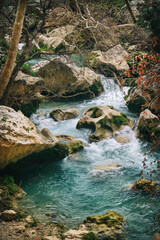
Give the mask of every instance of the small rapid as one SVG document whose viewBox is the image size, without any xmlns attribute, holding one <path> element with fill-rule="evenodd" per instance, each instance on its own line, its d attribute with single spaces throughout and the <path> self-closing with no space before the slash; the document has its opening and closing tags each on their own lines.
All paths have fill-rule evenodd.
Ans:
<svg viewBox="0 0 160 240">
<path fill-rule="evenodd" d="M 119 143 L 114 139 L 106 139 L 99 142 L 90 143 L 87 138 L 91 130 L 85 129 L 76 129 L 76 125 L 85 110 L 94 106 L 103 106 L 107 105 L 112 106 L 117 110 L 137 120 L 137 116 L 129 112 L 124 100 L 123 95 L 118 86 L 113 79 L 106 79 L 103 75 L 99 75 L 105 89 L 104 94 L 94 99 L 74 102 L 50 102 L 42 103 L 36 113 L 31 116 L 31 119 L 40 130 L 45 127 L 49 129 L 54 135 L 67 134 L 83 141 L 84 145 L 84 150 L 70 156 L 59 162 L 48 162 L 33 169 L 23 170 L 16 177 L 18 181 L 22 181 L 22 187 L 27 193 L 28 197 L 20 203 L 41 221 L 46 223 L 50 222 L 54 223 L 56 222 L 65 224 L 68 228 L 75 227 L 82 223 L 84 218 L 90 215 L 96 215 L 104 213 L 111 209 L 117 211 L 125 217 L 126 221 L 126 240 L 148 240 L 152 237 L 158 226 L 156 219 L 159 207 L 159 200 L 157 196 L 136 192 L 131 189 L 131 185 L 139 178 L 139 174 L 142 169 L 142 162 L 144 159 L 144 153 L 150 151 L 149 145 L 137 139 L 133 130 L 126 126 L 121 132 L 131 140 L 126 144 Z M 66 120 L 62 122 L 55 122 L 49 115 L 51 111 L 57 108 L 66 109 L 72 107 L 76 108 L 81 113 L 76 119 Z M 98 170 L 97 167 L 113 163 L 120 165 L 120 167 L 108 171 Z M 155 157 L 159 157 L 158 152 L 148 157 L 147 156 L 148 162 L 153 162 Z M 128 89 L 127 87 L 124 89 L 127 94 Z"/>
</svg>

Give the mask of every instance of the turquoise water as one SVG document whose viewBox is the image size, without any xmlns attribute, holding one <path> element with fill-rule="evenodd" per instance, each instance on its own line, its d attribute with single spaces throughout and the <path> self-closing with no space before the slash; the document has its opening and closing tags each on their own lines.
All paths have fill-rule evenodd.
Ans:
<svg viewBox="0 0 160 240">
<path fill-rule="evenodd" d="M 31 120 L 36 124 L 39 129 L 46 127 L 55 135 L 62 134 L 68 134 L 82 140 L 85 146 L 83 151 L 72 155 L 59 162 L 47 162 L 42 165 L 38 165 L 33 169 L 23 170 L 16 175 L 17 182 L 22 182 L 22 187 L 27 193 L 27 198 L 20 203 L 27 209 L 37 218 L 43 222 L 59 222 L 64 224 L 69 228 L 76 227 L 83 222 L 85 216 L 102 214 L 111 209 L 117 211 L 125 217 L 126 221 L 126 240 L 150 240 L 158 228 L 157 217 L 160 213 L 159 208 L 159 196 L 149 195 L 131 190 L 131 185 L 136 181 L 141 170 L 145 152 L 150 150 L 150 147 L 136 138 L 134 131 L 128 127 L 123 130 L 123 134 L 129 137 L 130 142 L 125 144 L 121 144 L 112 139 L 107 139 L 97 143 L 90 143 L 87 138 L 91 130 L 83 129 L 79 130 L 75 128 L 80 117 L 87 108 L 98 105 L 111 105 L 116 109 L 127 114 L 137 120 L 137 117 L 129 112 L 125 104 L 122 93 L 112 79 L 107 79 L 102 76 L 100 76 L 105 89 L 105 93 L 95 99 L 76 102 L 53 102 L 43 103 L 37 111 L 37 113 L 32 115 Z M 58 123 L 49 117 L 49 113 L 56 108 L 66 109 L 70 107 L 74 107 L 78 109 L 80 113 L 79 117 L 72 120 L 68 120 Z M 94 167 L 109 163 L 117 163 L 122 165 L 119 169 L 109 172 L 97 171 Z M 156 152 L 153 156 L 145 155 L 148 160 L 148 164 L 156 158 L 160 156 Z M 150 167 L 154 168 L 154 164 Z"/>
</svg>

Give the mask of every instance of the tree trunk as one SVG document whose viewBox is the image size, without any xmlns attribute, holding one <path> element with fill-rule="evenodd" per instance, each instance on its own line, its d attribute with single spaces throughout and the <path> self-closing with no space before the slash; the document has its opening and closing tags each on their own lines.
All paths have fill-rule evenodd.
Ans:
<svg viewBox="0 0 160 240">
<path fill-rule="evenodd" d="M 27 0 L 19 0 L 18 5 L 16 16 L 13 29 L 12 36 L 10 44 L 9 52 L 8 53 L 6 62 L 1 75 L 0 78 L 0 99 L 2 99 L 4 92 L 10 80 L 11 75 L 13 71 L 16 58 L 18 50 L 18 45 L 21 35 L 25 13 L 27 4 Z"/>
<path fill-rule="evenodd" d="M 136 23 L 136 19 L 130 5 L 129 0 L 125 0 L 128 10 L 134 23 Z"/>
</svg>

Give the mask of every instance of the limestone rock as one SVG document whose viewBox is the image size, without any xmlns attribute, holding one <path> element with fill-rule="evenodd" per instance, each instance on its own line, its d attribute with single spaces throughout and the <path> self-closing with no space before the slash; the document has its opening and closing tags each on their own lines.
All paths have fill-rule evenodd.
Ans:
<svg viewBox="0 0 160 240">
<path fill-rule="evenodd" d="M 73 31 L 75 27 L 74 25 L 67 25 L 55 29 L 48 33 L 46 36 L 41 34 L 37 36 L 39 43 L 39 47 L 42 44 L 44 44 L 48 46 L 48 47 L 52 47 L 56 52 L 60 50 L 65 49 L 65 50 L 70 49 L 70 45 L 65 41 L 65 37 Z"/>
<path fill-rule="evenodd" d="M 0 167 L 1 169 L 5 168 L 8 164 L 14 163 L 20 159 L 21 159 L 33 153 L 41 152 L 41 151 L 54 148 L 58 142 L 58 141 L 53 135 L 49 138 L 44 135 L 43 136 L 44 131 L 40 132 L 32 122 L 19 111 L 17 112 L 11 108 L 4 106 L 0 106 L 0 153 L 1 151 L 0 158 Z"/>
<path fill-rule="evenodd" d="M 17 215 L 17 213 L 13 210 L 6 210 L 2 212 L 1 216 L 4 221 L 11 221 L 16 219 Z"/>
<path fill-rule="evenodd" d="M 112 163 L 110 164 L 100 165 L 94 168 L 94 170 L 103 171 L 108 172 L 116 170 L 122 166 L 116 163 Z"/>
<path fill-rule="evenodd" d="M 123 233 L 123 226 L 122 226 L 125 220 L 124 219 L 120 214 L 112 210 L 110 210 L 104 214 L 96 216 L 90 216 L 83 220 L 86 228 L 87 229 L 94 232 L 100 239 L 120 239 L 120 238 Z"/>
<path fill-rule="evenodd" d="M 120 44 L 110 49 L 106 52 L 97 51 L 91 52 L 91 57 L 88 57 L 89 61 L 89 63 L 93 68 L 98 70 L 100 72 L 108 76 L 113 76 L 113 71 L 125 71 L 129 69 L 129 67 L 125 58 L 126 57 L 130 55 L 124 50 Z"/>
<path fill-rule="evenodd" d="M 160 121 L 158 117 L 156 115 L 152 114 L 150 110 L 147 109 L 141 113 L 139 117 L 138 124 L 137 122 L 136 130 L 137 136 L 143 140 L 145 140 L 151 142 L 158 141 L 158 140 L 160 137 L 160 130 L 159 125 L 160 127 Z"/>
<path fill-rule="evenodd" d="M 118 143 L 127 143 L 131 140 L 129 138 L 121 134 L 120 135 L 116 135 L 115 138 Z"/>
<path fill-rule="evenodd" d="M 149 180 L 145 179 L 141 179 L 137 181 L 136 181 L 133 186 L 133 189 L 136 190 L 142 190 L 146 192 L 152 192 L 156 190 L 157 183 L 154 181 Z"/>
<path fill-rule="evenodd" d="M 64 234 L 65 238 L 65 240 L 82 240 L 83 235 L 88 233 L 89 231 L 85 229 L 79 230 L 74 230 L 70 229 L 69 231 Z"/>
<path fill-rule="evenodd" d="M 99 107 L 95 107 L 91 108 L 84 112 L 84 114 L 80 120 L 78 121 L 77 128 L 88 128 L 93 129 L 94 133 L 89 135 L 89 140 L 92 141 L 99 141 L 104 139 L 113 137 L 116 131 L 123 129 L 123 127 L 127 125 L 131 127 L 132 127 L 133 123 L 133 120 L 122 113 L 116 111 L 107 106 L 97 106 Z"/>
<path fill-rule="evenodd" d="M 44 240 L 58 240 L 60 239 L 55 236 L 47 236 L 42 239 Z"/>
<path fill-rule="evenodd" d="M 45 65 L 39 69 L 38 73 L 41 77 L 45 79 L 46 87 L 51 90 L 54 94 L 54 97 L 58 99 L 63 99 L 67 98 L 71 99 L 80 98 L 92 98 L 99 95 L 103 92 L 103 87 L 100 81 L 95 72 L 91 70 L 88 68 L 80 68 L 75 65 L 68 56 L 61 56 L 55 58 Z M 38 65 L 34 65 L 34 69 L 38 70 Z"/>
<path fill-rule="evenodd" d="M 53 110 L 50 114 L 50 118 L 51 116 L 54 120 L 59 122 L 65 120 L 76 118 L 78 115 L 79 114 L 77 109 L 73 108 L 72 108 L 65 110 L 57 109 Z"/>
<path fill-rule="evenodd" d="M 83 144 L 81 140 L 78 140 L 71 136 L 67 135 L 59 135 L 57 136 L 56 136 L 60 142 L 67 145 L 69 152 L 69 154 L 72 154 L 77 152 L 83 149 L 84 148 Z"/>
<path fill-rule="evenodd" d="M 130 111 L 136 113 L 140 113 L 142 109 L 142 107 L 146 102 L 146 101 L 143 95 L 142 94 L 141 90 L 135 87 L 130 91 L 129 95 L 126 100 L 126 103 Z"/>
</svg>

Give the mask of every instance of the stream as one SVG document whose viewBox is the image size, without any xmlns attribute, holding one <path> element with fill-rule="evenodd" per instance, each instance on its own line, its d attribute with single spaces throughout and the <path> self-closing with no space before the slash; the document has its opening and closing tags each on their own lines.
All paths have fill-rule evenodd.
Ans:
<svg viewBox="0 0 160 240">
<path fill-rule="evenodd" d="M 71 102 L 46 102 L 40 105 L 36 113 L 31 116 L 31 120 L 35 123 L 38 129 L 47 128 L 55 135 L 66 134 L 74 137 L 83 141 L 84 145 L 84 150 L 65 158 L 64 160 L 55 162 L 50 161 L 42 165 L 38 165 L 32 169 L 24 169 L 17 173 L 16 178 L 17 183 L 21 182 L 21 186 L 27 193 L 27 197 L 20 203 L 22 207 L 29 210 L 37 219 L 46 224 L 51 223 L 62 223 L 68 228 L 73 228 L 82 223 L 84 218 L 91 215 L 97 215 L 102 214 L 111 209 L 116 211 L 125 217 L 127 223 L 125 228 L 126 234 L 125 240 L 150 240 L 158 228 L 158 223 L 157 216 L 160 215 L 159 200 L 157 196 L 131 190 L 131 185 L 139 178 L 139 174 L 142 169 L 142 162 L 144 159 L 144 153 L 150 152 L 150 146 L 136 138 L 134 131 L 127 127 L 122 130 L 124 135 L 129 136 L 130 142 L 123 144 L 119 143 L 114 139 L 106 139 L 102 141 L 90 143 L 87 138 L 91 131 L 87 129 L 76 129 L 76 125 L 85 110 L 91 107 L 96 106 L 112 105 L 115 109 L 124 113 L 133 118 L 137 121 L 137 116 L 129 112 L 118 85 L 111 79 L 106 79 L 103 75 L 99 75 L 104 86 L 105 91 L 102 95 L 94 99 Z M 57 108 L 66 109 L 72 107 L 77 108 L 81 114 L 76 119 L 66 120 L 59 123 L 50 118 L 49 114 L 52 110 Z M 109 163 L 117 163 L 122 166 L 116 170 L 107 172 L 95 170 L 96 166 L 108 164 Z M 146 154 L 148 164 L 160 155 L 156 153 L 153 155 Z M 127 87 L 123 89 L 127 92 Z M 146 173 L 143 176 L 147 178 Z"/>
</svg>

